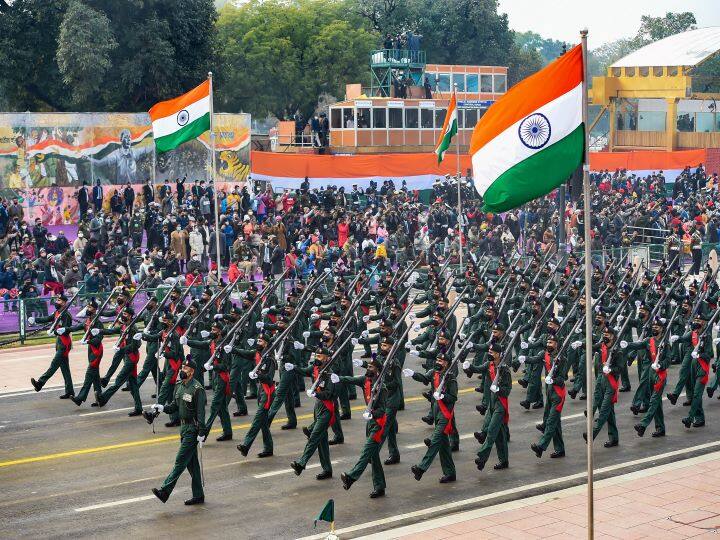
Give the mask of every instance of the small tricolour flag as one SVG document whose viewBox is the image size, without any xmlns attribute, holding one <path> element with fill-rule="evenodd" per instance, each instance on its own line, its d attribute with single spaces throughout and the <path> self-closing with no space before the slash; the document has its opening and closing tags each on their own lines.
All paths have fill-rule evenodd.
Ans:
<svg viewBox="0 0 720 540">
<path fill-rule="evenodd" d="M 330 499 L 323 508 L 317 516 L 314 521 L 314 527 L 316 527 L 318 521 L 323 521 L 327 522 L 331 524 L 331 530 L 335 529 L 334 528 L 334 499 Z"/>
<path fill-rule="evenodd" d="M 566 181 L 582 162 L 585 144 L 584 125 L 582 119 L 584 73 L 582 47 L 578 45 L 540 71 L 518 83 L 487 110 L 474 129 L 470 147 L 475 187 L 484 200 L 484 211 L 499 212 L 509 210 L 548 193 Z"/>
<path fill-rule="evenodd" d="M 149 110 L 157 152 L 161 153 L 174 149 L 182 143 L 195 138 L 210 129 L 210 79 L 185 94 L 173 99 L 157 103 Z"/>
<path fill-rule="evenodd" d="M 457 118 L 456 97 L 455 93 L 453 93 L 448 107 L 445 119 L 435 150 L 438 160 L 438 165 L 442 162 L 445 153 L 450 146 L 452 139 L 457 133 L 458 125 Z"/>
</svg>

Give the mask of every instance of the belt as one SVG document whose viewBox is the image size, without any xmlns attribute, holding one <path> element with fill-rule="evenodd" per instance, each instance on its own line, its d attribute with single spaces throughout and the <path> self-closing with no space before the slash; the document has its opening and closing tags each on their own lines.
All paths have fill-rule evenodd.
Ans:
<svg viewBox="0 0 720 540">
<path fill-rule="evenodd" d="M 187 420 L 181 419 L 181 425 L 193 425 L 193 426 L 197 425 L 197 421 L 195 419 L 191 420 Z"/>
</svg>

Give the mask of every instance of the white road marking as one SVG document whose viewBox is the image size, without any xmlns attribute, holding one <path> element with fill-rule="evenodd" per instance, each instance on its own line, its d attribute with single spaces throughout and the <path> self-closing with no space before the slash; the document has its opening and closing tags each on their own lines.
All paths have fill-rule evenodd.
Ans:
<svg viewBox="0 0 720 540">
<path fill-rule="evenodd" d="M 335 534 L 342 537 L 343 534 L 351 533 L 402 521 L 407 519 L 427 517 L 430 513 L 459 511 L 466 507 L 475 505 L 486 501 L 547 487 L 561 485 L 568 482 L 585 479 L 587 475 L 585 471 L 575 474 L 495 492 L 476 497 L 453 502 L 407 513 L 397 515 L 336 530 Z M 616 464 L 593 470 L 596 475 L 651 462 L 661 459 L 684 455 L 690 452 L 703 450 L 720 446 L 720 442 L 716 441 L 660 454 L 649 456 L 635 460 Z M 668 470 L 679 466 L 679 462 L 674 462 L 655 467 L 656 471 L 661 470 Z M 694 460 L 716 459 L 719 454 L 711 454 L 689 459 Z M 311 535 L 298 540 L 322 540 L 327 535 Z M 638 471 L 630 474 L 640 474 L 646 471 Z M 608 482 L 614 479 L 609 477 Z M 586 489 L 582 484 L 581 489 Z"/>
<path fill-rule="evenodd" d="M 112 507 L 144 501 L 153 499 L 156 497 L 153 495 L 149 495 L 145 496 L 126 499 L 120 500 L 84 507 L 74 509 L 75 512 L 83 512 L 106 508 Z"/>
<path fill-rule="evenodd" d="M 44 388 L 38 392 L 33 389 L 24 390 L 18 391 L 10 391 L 10 393 L 0 393 L 0 399 L 3 398 L 13 397 L 27 395 L 38 394 L 52 392 L 60 391 L 64 390 L 64 385 L 59 385 Z M 82 385 L 75 385 L 73 389 L 80 389 Z"/>
<path fill-rule="evenodd" d="M 95 415 L 105 414 L 125 411 L 134 410 L 134 407 L 127 407 L 125 408 L 121 408 L 108 410 L 98 411 L 96 412 L 84 413 L 77 416 L 83 417 Z"/>
<path fill-rule="evenodd" d="M 253 478 L 260 479 L 284 474 L 293 473 L 295 472 L 291 467 L 287 469 L 280 470 L 254 475 Z M 311 469 L 320 467 L 320 463 L 316 463 L 311 465 L 306 466 L 306 469 Z M 335 460 L 330 462 L 333 466 L 342 460 Z"/>
</svg>

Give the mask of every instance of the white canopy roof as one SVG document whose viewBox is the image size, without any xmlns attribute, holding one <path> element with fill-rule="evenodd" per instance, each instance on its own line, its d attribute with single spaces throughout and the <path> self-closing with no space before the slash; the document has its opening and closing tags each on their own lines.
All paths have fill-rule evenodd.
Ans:
<svg viewBox="0 0 720 540">
<path fill-rule="evenodd" d="M 610 67 L 643 67 L 666 66 L 685 66 L 690 67 L 695 66 L 720 50 L 720 27 L 708 27 L 685 32 L 671 36 L 650 44 L 628 55 L 614 63 Z"/>
</svg>

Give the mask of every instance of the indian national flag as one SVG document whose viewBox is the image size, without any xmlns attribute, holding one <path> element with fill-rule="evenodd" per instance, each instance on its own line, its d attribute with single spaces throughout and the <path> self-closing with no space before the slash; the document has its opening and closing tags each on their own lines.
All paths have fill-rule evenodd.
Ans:
<svg viewBox="0 0 720 540">
<path fill-rule="evenodd" d="M 195 138 L 210 129 L 210 80 L 206 81 L 182 96 L 156 104 L 149 110 L 157 152 L 166 152 L 175 148 L 184 142 Z"/>
<path fill-rule="evenodd" d="M 475 187 L 484 199 L 484 211 L 502 212 L 519 206 L 530 200 L 543 196 L 565 182 L 582 162 L 585 142 L 584 127 L 582 120 L 583 91 L 582 84 L 584 74 L 581 45 L 578 45 L 540 71 L 517 84 L 488 109 L 475 127 L 470 147 Z"/>
<path fill-rule="evenodd" d="M 452 139 L 457 133 L 458 126 L 457 119 L 456 97 L 454 92 L 450 101 L 444 123 L 438 141 L 436 145 L 435 152 L 438 158 L 438 164 L 442 162 L 445 153 L 450 146 Z"/>
</svg>

